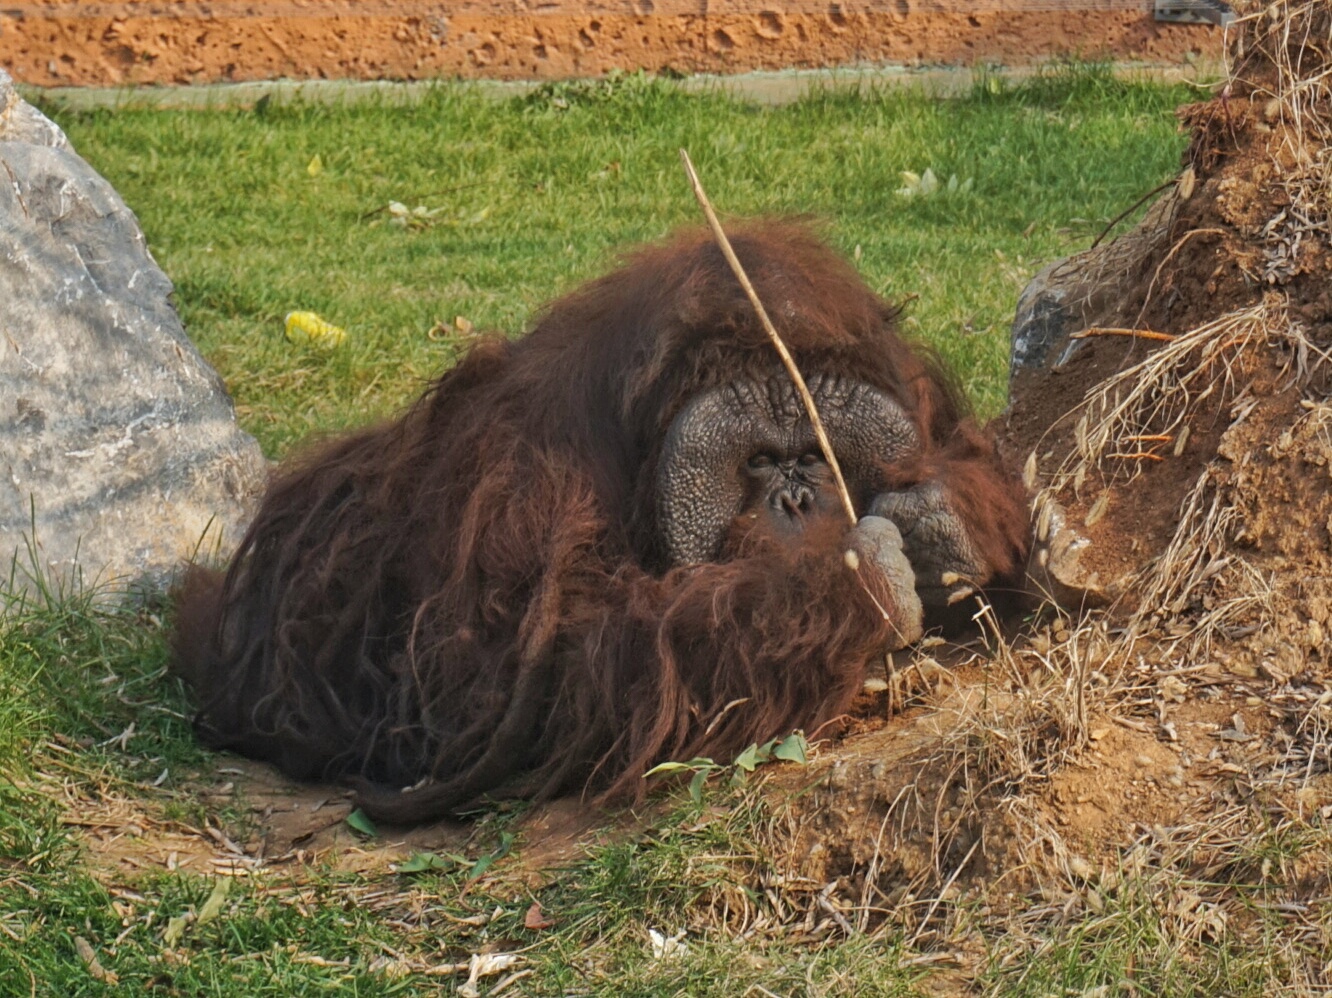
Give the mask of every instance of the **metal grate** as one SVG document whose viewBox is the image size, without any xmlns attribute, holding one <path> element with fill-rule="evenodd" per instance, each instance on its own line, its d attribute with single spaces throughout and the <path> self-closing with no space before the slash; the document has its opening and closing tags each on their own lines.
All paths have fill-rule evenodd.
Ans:
<svg viewBox="0 0 1332 998">
<path fill-rule="evenodd" d="M 1236 18 L 1235 12 L 1229 5 L 1221 0 L 1155 0 L 1155 19 L 1159 21 L 1183 23 L 1204 23 L 1224 26 L 1232 23 Z"/>
</svg>

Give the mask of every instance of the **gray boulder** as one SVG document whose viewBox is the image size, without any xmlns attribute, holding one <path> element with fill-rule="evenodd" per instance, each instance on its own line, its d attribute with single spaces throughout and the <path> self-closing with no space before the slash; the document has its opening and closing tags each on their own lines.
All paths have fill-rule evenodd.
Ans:
<svg viewBox="0 0 1332 998">
<path fill-rule="evenodd" d="M 1018 301 L 1010 339 L 1010 388 L 1015 388 L 1019 373 L 1058 366 L 1068 361 L 1081 341 L 1071 339 L 1072 335 L 1097 325 L 1121 325 L 1132 322 L 1132 316 L 1124 313 L 1126 291 L 1142 278 L 1141 269 L 1167 236 L 1180 200 L 1172 195 L 1159 199 L 1136 227 L 1114 240 L 1056 261 L 1038 273 L 1025 288 Z"/>
<path fill-rule="evenodd" d="M 73 151 L 61 129 L 16 95 L 8 75 L 0 70 L 0 593 L 32 592 L 41 583 L 68 590 L 71 585 L 162 586 L 185 559 L 234 547 L 267 473 L 257 442 L 239 430 L 223 383 L 188 339 L 169 300 L 173 285 L 152 259 L 136 219 L 110 185 Z"/>
</svg>

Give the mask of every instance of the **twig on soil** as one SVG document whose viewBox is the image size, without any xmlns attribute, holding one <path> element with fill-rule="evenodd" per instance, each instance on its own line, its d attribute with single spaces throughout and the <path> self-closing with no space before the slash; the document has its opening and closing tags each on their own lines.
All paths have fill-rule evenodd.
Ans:
<svg viewBox="0 0 1332 998">
<path fill-rule="evenodd" d="M 859 521 L 839 465 L 809 390 L 788 349 L 778 333 L 735 253 L 703 188 L 687 151 L 682 148 L 680 154 L 694 193 L 722 252 L 753 306 L 764 329 L 777 351 L 800 396 L 832 473 L 835 484 L 852 527 Z"/>
<path fill-rule="evenodd" d="M 1177 337 L 1173 334 L 1145 330 L 1114 327 L 1094 327 L 1071 335 L 1069 339 L 1083 339 L 1095 336 L 1112 335 L 1128 336 L 1140 339 L 1168 342 L 1174 341 Z"/>
<path fill-rule="evenodd" d="M 1274 332 L 1285 331 L 1288 326 L 1284 306 L 1264 303 L 1225 316 L 1173 338 L 1136 364 L 1096 385 L 1070 417 L 1078 417 L 1075 429 L 1076 446 L 1050 481 L 1050 495 L 1072 485 L 1076 493 L 1092 470 L 1102 470 L 1102 462 L 1111 457 L 1127 460 L 1123 455 L 1134 455 L 1134 461 L 1161 459 L 1136 457 L 1156 450 L 1132 445 L 1163 437 L 1172 439 L 1182 434 L 1196 405 L 1217 390 L 1232 390 L 1234 353 Z"/>
</svg>

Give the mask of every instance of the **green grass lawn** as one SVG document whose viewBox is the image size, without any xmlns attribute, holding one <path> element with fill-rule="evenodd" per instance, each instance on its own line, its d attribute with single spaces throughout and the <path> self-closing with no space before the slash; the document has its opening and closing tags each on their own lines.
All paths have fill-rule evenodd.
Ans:
<svg viewBox="0 0 1332 998">
<path fill-rule="evenodd" d="M 453 320 L 519 333 L 543 302 L 611 266 L 619 250 L 699 219 L 675 151 L 688 147 L 722 215 L 812 214 L 883 295 L 910 302 L 904 328 L 947 358 L 984 416 L 1004 404 L 1009 323 L 1020 287 L 1044 262 L 1086 246 L 1115 214 L 1174 173 L 1184 144 L 1172 112 L 1193 90 L 1115 81 L 1106 71 L 1085 68 L 1052 73 L 1017 89 L 983 80 L 969 98 L 938 101 L 896 89 L 864 97 L 820 92 L 787 107 L 760 107 L 629 76 L 610 83 L 556 85 L 503 104 L 446 84 L 415 106 L 260 106 L 251 110 L 51 112 L 139 215 L 154 254 L 172 279 L 186 327 L 236 395 L 243 424 L 277 457 L 306 437 L 391 413 L 466 346 Z M 313 869 L 303 902 L 262 876 L 236 882 L 224 901 L 208 904 L 215 880 L 167 870 L 95 875 L 68 820 L 80 801 L 118 794 L 182 822 L 226 828 L 244 818 L 205 802 L 188 788 L 208 758 L 191 739 L 185 701 L 163 672 L 162 622 L 156 610 L 105 612 L 73 600 L 0 620 L 0 995 L 451 995 L 465 976 L 426 976 L 419 967 L 463 959 L 490 946 L 522 950 L 530 975 L 513 981 L 506 995 L 879 995 L 954 992 L 960 971 L 888 924 L 877 935 L 794 943 L 779 934 L 737 940 L 698 912 L 739 868 L 761 866 L 752 833 L 767 818 L 752 796 L 716 790 L 702 811 L 685 799 L 656 825 L 530 885 L 468 880 L 466 868 L 374 879 Z M 1013 956 L 1001 939 L 968 929 L 977 990 L 997 994 L 1263 994 L 1271 954 L 1245 951 L 1221 930 L 1179 956 L 1147 893 L 1103 906 L 1103 914 Z M 328 354 L 286 342 L 281 319 L 291 309 L 312 309 L 350 332 L 346 345 Z M 687 953 L 654 960 L 645 932 L 691 928 Z M 931 169 L 945 189 L 926 197 L 902 197 L 903 172 Z M 523 927 L 533 899 L 559 919 L 542 932 Z M 416 226 L 393 224 L 389 202 L 430 211 Z M 985 925 L 985 912 L 960 908 L 955 924 Z"/>
</svg>

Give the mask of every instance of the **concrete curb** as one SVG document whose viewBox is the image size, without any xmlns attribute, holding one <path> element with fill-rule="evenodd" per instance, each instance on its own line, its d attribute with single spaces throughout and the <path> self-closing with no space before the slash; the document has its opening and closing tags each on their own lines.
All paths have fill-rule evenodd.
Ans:
<svg viewBox="0 0 1332 998">
<path fill-rule="evenodd" d="M 320 105 L 377 101 L 396 107 L 416 104 L 437 87 L 460 87 L 497 102 L 521 96 L 549 83 L 537 81 L 465 80 L 397 81 L 322 80 L 312 81 L 277 80 L 205 85 L 119 87 L 17 87 L 30 99 L 48 100 L 73 111 L 100 108 L 220 109 L 252 107 L 263 98 L 281 104 L 301 101 Z M 689 93 L 722 92 L 739 100 L 772 106 L 790 104 L 817 90 L 868 92 L 880 88 L 917 88 L 930 95 L 943 98 L 966 96 L 980 79 L 993 78 L 1012 84 L 1034 77 L 1054 64 L 1037 66 L 974 68 L 960 67 L 922 68 L 896 65 L 810 70 L 759 71 L 734 75 L 698 74 L 670 81 Z M 1167 84 L 1189 83 L 1206 89 L 1224 77 L 1222 65 L 1202 60 L 1192 65 L 1123 62 L 1114 64 L 1113 71 L 1119 79 L 1143 79 Z"/>
</svg>

